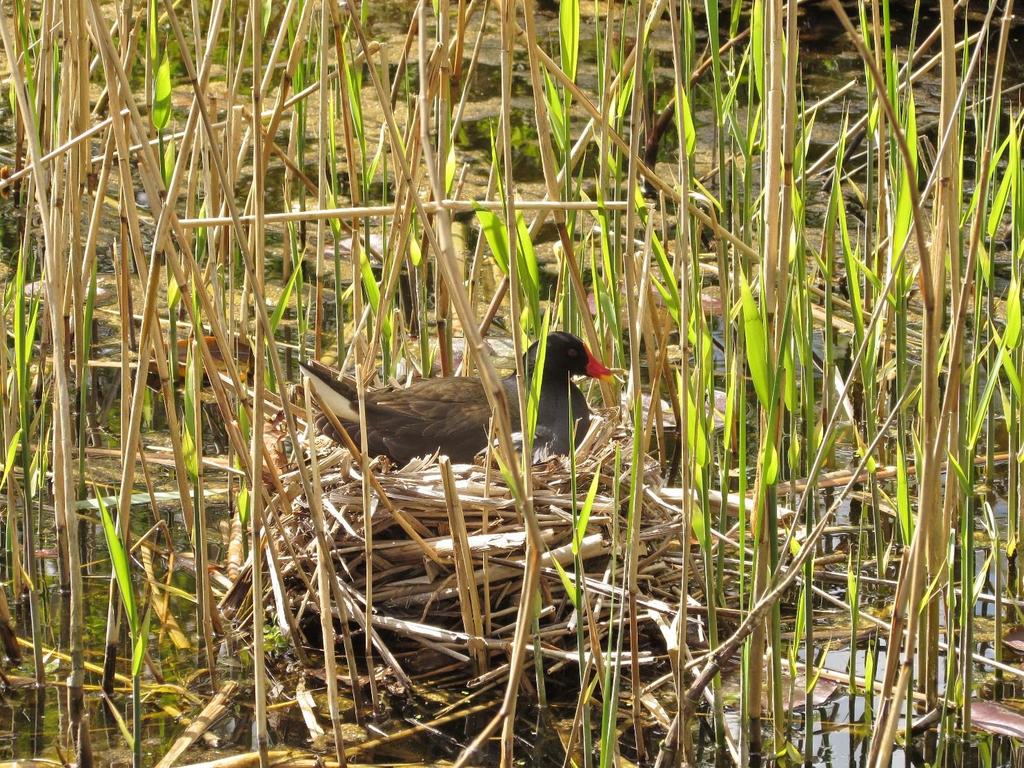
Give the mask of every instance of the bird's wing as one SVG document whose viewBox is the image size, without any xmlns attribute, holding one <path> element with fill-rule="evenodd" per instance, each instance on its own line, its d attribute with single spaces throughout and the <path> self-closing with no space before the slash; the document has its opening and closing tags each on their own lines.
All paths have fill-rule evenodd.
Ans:
<svg viewBox="0 0 1024 768">
<path fill-rule="evenodd" d="M 439 449 L 456 461 L 470 461 L 485 445 L 491 410 L 479 379 L 454 377 L 421 380 L 406 388 L 375 391 L 367 400 L 367 428 L 387 446 L 387 453 L 398 460 L 431 453 Z M 372 399 L 373 414 L 369 413 Z"/>
</svg>

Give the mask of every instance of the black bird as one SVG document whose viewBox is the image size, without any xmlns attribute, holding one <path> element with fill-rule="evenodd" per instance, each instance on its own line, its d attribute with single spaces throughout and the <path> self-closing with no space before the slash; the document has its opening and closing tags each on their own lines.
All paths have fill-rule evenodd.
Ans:
<svg viewBox="0 0 1024 768">
<path fill-rule="evenodd" d="M 365 414 L 368 450 L 371 456 L 386 455 L 400 465 L 414 458 L 439 452 L 446 455 L 455 463 L 469 463 L 487 444 L 491 409 L 480 379 L 467 377 L 443 377 L 418 380 L 406 388 L 389 387 L 365 393 Z M 611 376 L 611 371 L 594 357 L 582 341 L 571 333 L 555 332 L 547 336 L 534 442 L 533 460 L 541 460 L 551 455 L 568 453 L 570 446 L 570 412 L 575 423 L 576 445 L 581 441 L 589 426 L 590 412 L 584 395 L 570 379 L 577 375 L 601 378 Z M 356 445 L 360 442 L 357 393 L 354 381 L 342 377 L 323 364 L 312 361 L 300 366 L 319 398 L 349 433 Z M 514 430 L 521 430 L 516 377 L 514 373 L 502 381 L 507 394 Z M 534 376 L 540 344 L 535 342 L 526 353 L 524 363 L 528 381 Z M 338 435 L 324 416 L 316 424 L 325 433 L 337 439 Z"/>
</svg>

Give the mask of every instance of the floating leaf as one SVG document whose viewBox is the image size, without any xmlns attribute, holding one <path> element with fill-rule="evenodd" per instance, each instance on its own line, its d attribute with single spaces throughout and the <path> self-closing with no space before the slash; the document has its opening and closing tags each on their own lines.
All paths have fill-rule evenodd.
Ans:
<svg viewBox="0 0 1024 768">
<path fill-rule="evenodd" d="M 1015 651 L 1018 654 L 1024 655 L 1024 627 L 1018 626 L 1006 634 L 1003 638 L 1003 644 Z"/>
<path fill-rule="evenodd" d="M 1024 738 L 1024 715 L 1001 704 L 972 698 L 971 707 L 971 718 L 974 728 L 988 733 L 1016 738 Z"/>
</svg>

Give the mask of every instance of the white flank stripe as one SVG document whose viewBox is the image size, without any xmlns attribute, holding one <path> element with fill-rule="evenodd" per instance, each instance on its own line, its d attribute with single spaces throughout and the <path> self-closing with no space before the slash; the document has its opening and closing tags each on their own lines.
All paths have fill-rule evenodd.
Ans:
<svg viewBox="0 0 1024 768">
<path fill-rule="evenodd" d="M 359 422 L 358 413 L 350 401 L 318 378 L 307 374 L 305 378 L 312 383 L 314 390 L 326 407 L 342 421 Z"/>
</svg>

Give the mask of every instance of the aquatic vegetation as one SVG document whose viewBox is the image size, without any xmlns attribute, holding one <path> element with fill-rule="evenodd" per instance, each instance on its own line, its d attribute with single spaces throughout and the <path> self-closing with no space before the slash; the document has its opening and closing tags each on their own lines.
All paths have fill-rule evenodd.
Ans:
<svg viewBox="0 0 1024 768">
<path fill-rule="evenodd" d="M 872 767 L 890 765 L 894 751 L 943 764 L 978 746 L 995 765 L 1024 728 L 1009 699 L 1021 678 L 1019 539 L 1024 528 L 1022 282 L 1024 215 L 1022 83 L 1013 0 L 976 9 L 954 4 L 681 3 L 668 0 L 381 3 L 17 3 L 0 19 L 8 100 L 0 110 L 0 639 L 14 727 L 0 731 L 0 757 L 168 765 L 205 759 L 301 765 L 432 760 L 473 764 L 675 765 L 727 760 L 832 761 L 834 749 L 861 750 Z M 492 419 L 474 462 L 454 464 L 442 455 L 397 463 L 367 444 L 367 391 L 453 374 L 474 376 Z M 551 390 L 529 374 L 528 346 L 556 329 L 576 335 L 616 376 L 577 380 L 594 416 L 585 435 L 564 436 Z M 302 384 L 299 363 L 321 359 L 352 377 L 342 423 L 318 435 L 319 393 Z M 532 441 L 567 448 L 569 455 L 533 456 Z M 430 424 L 467 417 L 454 407 Z"/>
</svg>

